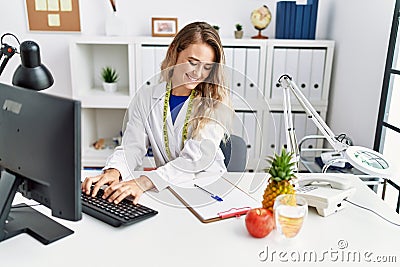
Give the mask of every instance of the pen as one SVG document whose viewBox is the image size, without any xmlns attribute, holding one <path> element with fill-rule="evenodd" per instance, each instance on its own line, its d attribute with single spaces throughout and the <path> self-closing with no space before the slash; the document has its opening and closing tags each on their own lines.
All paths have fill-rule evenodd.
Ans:
<svg viewBox="0 0 400 267">
<path fill-rule="evenodd" d="M 212 193 L 196 184 L 194 184 L 194 186 L 209 194 L 211 197 L 212 198 L 218 201 L 222 201 L 224 200 L 220 197 Z"/>
</svg>

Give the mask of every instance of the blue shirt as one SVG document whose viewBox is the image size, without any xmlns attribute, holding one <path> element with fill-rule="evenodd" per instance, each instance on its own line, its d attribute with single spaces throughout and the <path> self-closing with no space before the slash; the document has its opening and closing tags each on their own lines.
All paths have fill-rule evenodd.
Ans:
<svg viewBox="0 0 400 267">
<path fill-rule="evenodd" d="M 184 103 L 189 96 L 176 96 L 171 94 L 170 96 L 169 103 L 171 116 L 173 124 L 174 124 L 178 114 Z"/>
</svg>

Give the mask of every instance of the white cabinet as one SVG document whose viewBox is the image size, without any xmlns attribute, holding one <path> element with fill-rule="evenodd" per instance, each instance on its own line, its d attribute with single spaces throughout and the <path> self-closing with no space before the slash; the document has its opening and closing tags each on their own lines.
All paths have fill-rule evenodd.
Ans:
<svg viewBox="0 0 400 267">
<path fill-rule="evenodd" d="M 280 150 L 286 141 L 283 118 L 282 88 L 277 87 L 278 78 L 283 74 L 290 74 L 322 117 L 325 118 L 328 105 L 329 87 L 334 45 L 333 41 L 295 40 L 222 39 L 226 58 L 226 71 L 228 83 L 231 90 L 236 117 L 233 123 L 232 133 L 243 137 L 248 147 L 248 170 L 261 170 L 266 167 L 266 156 Z M 95 150 L 92 143 L 101 138 L 109 140 L 120 135 L 126 108 L 137 90 L 146 89 L 159 81 L 160 67 L 172 38 L 132 37 L 86 37 L 71 41 L 70 48 L 72 91 L 73 98 L 82 100 L 82 166 L 103 166 L 107 157 L 112 151 L 112 143 L 107 149 Z M 295 127 L 299 141 L 305 135 L 317 133 L 316 127 L 308 119 L 294 97 L 292 97 Z M 120 75 L 117 93 L 107 93 L 101 88 L 100 71 L 103 66 L 111 66 L 117 69 Z M 153 165 L 151 158 L 146 158 L 146 165 Z M 311 143 L 308 146 L 317 146 L 323 144 Z"/>
<path fill-rule="evenodd" d="M 108 108 L 117 108 L 126 107 L 134 93 L 135 86 L 135 75 L 133 71 L 134 61 L 135 63 L 134 47 L 129 40 L 114 38 L 99 38 L 94 41 L 90 39 L 81 39 L 70 43 L 71 78 L 72 80 L 72 94 L 73 98 L 81 100 L 83 108 L 89 107 Z M 100 74 L 101 69 L 106 66 L 110 66 L 116 69 L 119 73 L 118 90 L 114 93 L 106 93 L 102 88 L 102 82 Z"/>
<path fill-rule="evenodd" d="M 269 114 L 264 114 L 267 131 L 268 134 L 262 135 L 265 141 L 266 147 L 263 151 L 268 151 L 267 153 L 275 152 L 279 153 L 281 148 L 286 145 L 286 139 L 283 114 L 283 89 L 279 86 L 278 81 L 282 74 L 286 74 L 290 75 L 299 88 L 322 118 L 325 120 L 328 107 L 328 99 L 334 48 L 334 42 L 326 40 L 270 40 L 267 50 L 267 61 L 265 79 L 265 87 L 264 94 L 268 99 L 270 106 Z M 305 136 L 318 134 L 318 130 L 312 121 L 307 116 L 294 95 L 290 92 L 292 105 L 293 121 L 298 142 Z M 305 142 L 303 146 L 309 148 L 322 147 L 323 140 L 317 141 L 314 140 Z M 274 130 L 269 128 L 276 127 L 275 136 L 272 136 Z"/>
</svg>

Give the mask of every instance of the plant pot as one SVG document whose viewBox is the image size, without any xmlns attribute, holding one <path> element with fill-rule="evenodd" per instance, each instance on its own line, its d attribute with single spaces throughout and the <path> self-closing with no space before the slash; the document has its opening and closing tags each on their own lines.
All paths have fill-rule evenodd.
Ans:
<svg viewBox="0 0 400 267">
<path fill-rule="evenodd" d="M 109 93 L 113 93 L 117 91 L 117 83 L 109 83 L 103 82 L 103 87 L 104 91 Z"/>
<path fill-rule="evenodd" d="M 235 38 L 237 39 L 241 39 L 243 36 L 243 31 L 234 31 Z"/>
</svg>

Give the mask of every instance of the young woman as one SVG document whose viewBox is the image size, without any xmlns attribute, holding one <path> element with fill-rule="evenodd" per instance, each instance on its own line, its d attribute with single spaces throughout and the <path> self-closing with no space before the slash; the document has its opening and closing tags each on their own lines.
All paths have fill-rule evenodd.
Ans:
<svg viewBox="0 0 400 267">
<path fill-rule="evenodd" d="M 128 109 L 128 122 L 123 136 L 122 145 L 116 148 L 113 154 L 109 157 L 101 175 L 86 178 L 82 185 L 83 192 L 94 196 L 102 185 L 108 185 L 102 197 L 117 203 L 129 196 L 133 196 L 135 205 L 144 191 L 151 189 L 162 190 L 170 184 L 178 184 L 190 181 L 199 175 L 220 175 L 226 171 L 223 155 L 219 145 L 226 135 L 233 115 L 231 108 L 230 95 L 225 86 L 223 66 L 225 59 L 221 41 L 217 32 L 206 22 L 195 22 L 187 25 L 177 33 L 169 47 L 165 58 L 161 66 L 161 82 L 152 88 L 139 90 Z M 149 146 L 151 146 L 157 169 L 134 178 L 132 172 L 136 167 L 140 166 Z"/>
</svg>

